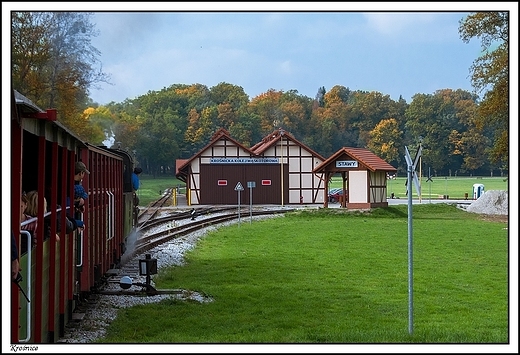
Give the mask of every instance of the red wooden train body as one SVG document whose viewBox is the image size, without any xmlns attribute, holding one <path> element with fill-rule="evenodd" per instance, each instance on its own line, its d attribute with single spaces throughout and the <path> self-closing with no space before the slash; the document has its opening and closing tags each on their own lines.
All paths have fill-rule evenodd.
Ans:
<svg viewBox="0 0 520 355">
<path fill-rule="evenodd" d="M 108 270 L 118 265 L 125 250 L 125 242 L 133 226 L 133 204 L 130 176 L 133 166 L 132 157 L 123 150 L 91 145 L 83 141 L 56 120 L 56 110 L 42 110 L 25 97 L 13 90 L 12 98 L 11 143 L 11 228 L 16 240 L 21 268 L 21 281 L 11 283 L 11 343 L 56 343 L 64 333 L 66 324 L 72 320 L 76 307 L 87 299 L 88 295 L 101 285 Z M 35 234 L 22 230 L 20 215 L 22 193 L 34 190 L 38 192 L 38 206 L 43 206 L 45 197 L 48 211 L 38 208 Z M 79 161 L 84 162 L 90 173 L 85 175 L 82 184 L 88 195 L 83 212 L 77 211 L 69 201 L 73 201 L 75 165 Z M 58 229 L 66 224 L 66 215 L 84 222 L 84 230 L 78 229 L 67 234 L 64 228 Z M 41 223 L 47 218 L 50 223 Z M 30 242 L 34 236 L 35 243 Z"/>
</svg>

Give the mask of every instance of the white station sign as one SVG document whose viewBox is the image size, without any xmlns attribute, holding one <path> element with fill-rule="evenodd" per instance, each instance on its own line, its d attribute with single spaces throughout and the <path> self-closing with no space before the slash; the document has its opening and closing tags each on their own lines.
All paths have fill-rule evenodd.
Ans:
<svg viewBox="0 0 520 355">
<path fill-rule="evenodd" d="M 336 161 L 336 168 L 354 168 L 358 167 L 358 161 L 354 160 L 346 160 L 344 161 Z"/>
</svg>

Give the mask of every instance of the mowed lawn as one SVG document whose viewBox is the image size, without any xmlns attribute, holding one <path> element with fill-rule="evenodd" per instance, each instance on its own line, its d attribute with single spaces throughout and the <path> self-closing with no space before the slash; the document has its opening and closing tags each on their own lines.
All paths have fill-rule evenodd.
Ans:
<svg viewBox="0 0 520 355">
<path fill-rule="evenodd" d="M 223 227 L 206 235 L 186 257 L 186 265 L 162 269 L 153 278 L 158 289 L 186 289 L 212 296 L 213 302 L 168 300 L 119 310 L 118 316 L 110 325 L 101 343 L 215 343 L 340 344 L 407 343 L 505 344 L 509 342 L 508 226 L 506 222 L 484 221 L 479 215 L 466 212 L 446 203 L 413 206 L 413 333 L 409 333 L 408 232 L 407 205 L 376 209 L 369 213 L 349 212 L 339 209 L 323 209 L 291 213 L 286 216 Z"/>
</svg>

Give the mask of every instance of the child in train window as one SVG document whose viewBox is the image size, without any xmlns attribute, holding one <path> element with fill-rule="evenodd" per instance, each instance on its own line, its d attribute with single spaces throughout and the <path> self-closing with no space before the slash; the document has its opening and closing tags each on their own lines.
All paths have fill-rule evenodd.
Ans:
<svg viewBox="0 0 520 355">
<path fill-rule="evenodd" d="M 25 214 L 30 217 L 37 217 L 38 211 L 38 192 L 34 190 L 29 192 L 25 196 L 27 201 L 26 204 Z M 50 236 L 50 230 L 51 216 L 54 216 L 57 220 L 55 239 L 57 241 L 61 240 L 57 233 L 61 232 L 61 214 L 58 210 L 55 214 L 52 213 L 44 217 L 45 230 L 45 234 L 44 239 L 48 239 Z M 81 224 L 76 221 L 68 216 L 66 216 L 65 221 L 65 231 L 67 234 L 70 233 L 78 228 L 83 228 L 83 224 L 80 220 Z M 44 215 L 47 211 L 47 203 L 44 197 Z M 61 208 L 58 204 L 57 209 L 61 210 Z M 23 202 L 23 196 L 22 199 Z"/>
<path fill-rule="evenodd" d="M 32 236 L 31 248 L 35 247 L 36 243 L 36 237 L 37 219 L 32 217 L 26 212 L 28 205 L 28 200 L 27 195 L 24 190 L 22 194 L 21 201 L 20 222 L 21 224 L 20 229 L 25 230 L 30 232 Z M 23 236 L 21 240 L 20 251 L 20 255 L 25 254 L 28 250 L 27 239 Z"/>
</svg>

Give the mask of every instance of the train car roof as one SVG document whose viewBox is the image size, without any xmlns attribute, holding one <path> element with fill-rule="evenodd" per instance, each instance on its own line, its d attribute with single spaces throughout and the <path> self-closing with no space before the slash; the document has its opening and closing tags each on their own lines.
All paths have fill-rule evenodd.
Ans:
<svg viewBox="0 0 520 355">
<path fill-rule="evenodd" d="M 38 135 L 42 134 L 41 128 L 40 121 L 47 121 L 46 129 L 56 129 L 61 132 L 63 136 L 70 136 L 78 146 L 86 147 L 88 145 L 73 132 L 57 120 L 47 117 L 47 115 L 50 111 L 51 116 L 54 110 L 43 110 L 26 97 L 18 92 L 17 90 L 13 90 L 18 114 L 24 120 L 23 129 L 29 132 Z"/>
<path fill-rule="evenodd" d="M 32 101 L 15 90 L 12 91 L 14 91 L 15 101 L 18 108 L 21 112 L 22 113 L 27 113 L 44 112 L 44 111 L 34 104 Z"/>
</svg>

